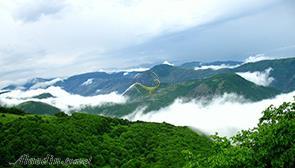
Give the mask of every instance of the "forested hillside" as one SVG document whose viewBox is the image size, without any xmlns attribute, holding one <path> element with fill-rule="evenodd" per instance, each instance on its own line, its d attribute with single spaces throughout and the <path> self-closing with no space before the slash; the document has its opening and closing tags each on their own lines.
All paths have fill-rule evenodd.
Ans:
<svg viewBox="0 0 295 168">
<path fill-rule="evenodd" d="M 169 124 L 162 123 L 162 124 L 138 122 L 130 122 L 126 120 L 111 118 L 79 113 L 75 113 L 71 116 L 67 116 L 60 112 L 56 116 L 28 115 L 29 114 L 19 115 L 11 114 L 11 109 L 8 110 L 2 109 L 0 117 L 0 160 L 1 166 L 8 166 L 8 162 L 14 162 L 23 154 L 28 154 L 32 157 L 46 157 L 47 153 L 59 158 L 88 158 L 92 157 L 91 163 L 93 167 L 101 167 L 105 166 L 110 167 L 183 167 L 186 163 L 183 154 L 184 151 L 190 151 L 194 154 L 204 157 L 208 156 L 211 152 L 212 143 L 209 138 L 198 134 L 186 127 L 176 127 Z"/>
<path fill-rule="evenodd" d="M 295 164 L 295 102 L 291 103 L 285 103 L 277 108 L 271 106 L 264 111 L 259 123 L 257 127 L 252 129 L 243 131 L 237 135 L 229 139 L 220 137 L 218 135 L 210 136 L 201 135 L 193 131 L 186 127 L 177 127 L 169 124 L 163 123 L 132 122 L 125 120 L 80 113 L 75 113 L 71 116 L 68 116 L 63 113 L 58 113 L 53 116 L 27 114 L 19 110 L 1 107 L 0 124 L 0 162 L 2 167 L 9 166 L 8 162 L 15 162 L 22 154 L 27 154 L 33 157 L 44 157 L 48 154 L 61 158 L 91 158 L 90 167 L 204 167 L 293 167 Z"/>
</svg>

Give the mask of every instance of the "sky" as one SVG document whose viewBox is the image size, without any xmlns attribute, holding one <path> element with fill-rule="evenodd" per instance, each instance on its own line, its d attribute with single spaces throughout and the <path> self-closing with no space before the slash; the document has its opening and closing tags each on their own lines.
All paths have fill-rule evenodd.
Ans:
<svg viewBox="0 0 295 168">
<path fill-rule="evenodd" d="M 167 60 L 171 62 L 228 60 L 243 60 L 252 55 L 261 54 L 272 57 L 290 57 L 295 56 L 295 4 L 293 0 L 171 0 L 90 0 L 86 1 L 80 0 L 0 0 L 0 86 L 15 82 L 20 82 L 35 77 L 60 77 L 107 68 L 123 68 L 145 64 L 151 64 Z"/>
</svg>

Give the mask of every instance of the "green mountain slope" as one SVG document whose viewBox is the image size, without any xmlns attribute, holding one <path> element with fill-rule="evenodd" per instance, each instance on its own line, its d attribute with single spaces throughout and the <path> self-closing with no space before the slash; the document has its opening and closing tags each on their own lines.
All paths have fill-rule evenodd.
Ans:
<svg viewBox="0 0 295 168">
<path fill-rule="evenodd" d="M 40 99 L 53 98 L 55 97 L 51 94 L 49 93 L 43 93 L 36 96 L 31 97 L 33 98 Z"/>
<path fill-rule="evenodd" d="M 275 79 L 271 84 L 270 86 L 282 91 L 287 92 L 295 90 L 295 58 L 286 58 L 286 59 L 266 60 L 252 63 L 248 63 L 241 66 L 232 70 L 235 72 L 245 72 L 250 71 L 248 72 L 260 71 L 264 71 L 265 69 L 272 68 L 272 70 L 270 73 L 271 77 Z"/>
<path fill-rule="evenodd" d="M 56 158 L 91 158 L 91 165 L 95 167 L 173 167 L 178 168 L 186 165 L 186 160 L 184 159 L 183 152 L 191 150 L 193 154 L 204 158 L 211 154 L 211 141 L 206 137 L 198 134 L 186 127 L 177 127 L 164 123 L 160 124 L 140 122 L 130 122 L 126 120 L 111 118 L 79 113 L 75 113 L 71 116 L 65 116 L 61 117 L 51 116 L 27 116 L 17 117 L 9 122 L 3 123 L 3 118 L 0 113 L 0 167 L 8 166 L 8 162 L 14 162 L 23 154 L 28 154 L 32 157 L 46 157 L 47 154 L 52 154 Z"/>
<path fill-rule="evenodd" d="M 16 108 L 20 109 L 26 112 L 26 113 L 41 114 L 49 114 L 51 115 L 61 111 L 57 108 L 48 104 L 40 102 L 32 101 L 28 101 L 23 103 L 22 103 L 16 106 Z"/>
<path fill-rule="evenodd" d="M 174 168 L 184 167 L 188 168 L 195 167 L 230 168 L 235 167 L 260 168 L 275 167 L 293 168 L 295 165 L 295 140 L 293 135 L 295 134 L 295 102 L 291 103 L 284 103 L 278 107 L 270 107 L 263 111 L 263 115 L 259 120 L 259 124 L 255 128 L 242 131 L 229 139 L 215 135 L 208 137 L 200 135 L 186 127 L 178 127 L 164 123 L 130 122 L 126 120 L 79 113 L 75 113 L 70 116 L 60 113 L 53 116 L 25 114 L 16 109 L 9 109 L 0 107 L 0 167 L 26 167 L 26 162 L 16 161 L 25 154 L 29 158 L 40 158 L 43 162 L 48 155 L 56 158 L 60 158 L 63 162 L 66 158 L 73 159 L 83 159 L 83 162 L 71 162 L 76 165 L 50 165 L 45 162 L 46 167 L 114 167 L 133 168 L 144 167 L 148 168 L 161 167 L 169 167 Z M 27 167 L 42 167 L 35 164 Z M 23 165 L 9 165 L 9 163 L 15 163 Z"/>
<path fill-rule="evenodd" d="M 247 99 L 254 101 L 258 101 L 267 98 L 275 97 L 280 92 L 272 88 L 259 86 L 253 83 L 246 80 L 238 75 L 231 73 L 225 74 L 219 74 L 209 78 L 201 80 L 195 80 L 181 83 L 177 84 L 161 84 L 154 93 L 150 94 L 145 88 L 140 85 L 135 85 L 128 90 L 124 95 L 129 96 L 129 101 L 125 104 L 109 104 L 97 107 L 87 107 L 81 110 L 90 113 L 96 113 L 114 116 L 123 116 L 131 113 L 138 108 L 143 107 L 147 107 L 143 112 L 148 112 L 153 110 L 157 110 L 163 107 L 165 107 L 173 103 L 176 98 L 182 98 L 188 101 L 192 99 L 207 99 L 209 102 L 213 97 L 222 95 L 225 93 L 235 93 L 242 96 Z"/>
<path fill-rule="evenodd" d="M 248 81 L 236 74 L 232 73 L 227 73 L 223 74 L 219 74 L 202 80 L 197 80 L 185 82 L 178 84 L 162 84 L 154 94 L 149 94 L 141 85 L 136 85 L 131 89 L 124 94 L 134 99 L 138 97 L 146 97 L 155 98 L 163 96 L 176 98 L 175 97 L 199 98 L 208 97 L 219 95 L 226 93 L 235 93 L 243 96 L 248 99 L 255 101 L 264 99 L 272 97 L 279 93 L 276 89 L 268 87 L 259 86 L 253 83 Z"/>
<path fill-rule="evenodd" d="M 206 79 L 198 83 L 192 84 L 195 85 L 194 89 L 187 94 L 192 97 L 208 96 L 209 94 L 209 97 L 213 95 L 220 95 L 224 93 L 235 93 L 239 95 L 241 95 L 247 99 L 254 101 L 258 101 L 263 99 L 272 97 L 278 94 L 280 92 L 276 90 L 276 89 L 268 87 L 259 86 L 253 83 L 246 80 L 238 75 L 229 73 L 225 74 L 219 74 L 212 77 Z"/>
</svg>

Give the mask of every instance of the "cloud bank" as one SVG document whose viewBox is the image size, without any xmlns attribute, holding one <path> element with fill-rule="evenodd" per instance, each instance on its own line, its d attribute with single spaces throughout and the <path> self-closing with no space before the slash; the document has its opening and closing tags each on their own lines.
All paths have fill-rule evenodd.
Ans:
<svg viewBox="0 0 295 168">
<path fill-rule="evenodd" d="M 31 87 L 29 88 L 31 89 L 46 88 L 53 85 L 58 82 L 64 80 L 61 78 L 56 78 L 49 81 L 43 82 L 38 82 Z"/>
<path fill-rule="evenodd" d="M 250 56 L 249 57 L 245 59 L 244 63 L 250 63 L 257 62 L 265 60 L 270 60 L 274 59 L 274 58 L 267 56 L 266 56 L 263 54 L 256 54 L 258 55 Z"/>
<path fill-rule="evenodd" d="M 125 118 L 134 121 L 138 120 L 152 122 L 167 122 L 175 125 L 182 126 L 189 126 L 193 128 L 201 131 L 208 134 L 213 134 L 217 131 L 220 135 L 227 136 L 231 136 L 235 134 L 240 130 L 254 127 L 258 123 L 259 119 L 262 115 L 262 111 L 272 104 L 273 105 L 277 106 L 286 101 L 292 101 L 295 94 L 295 92 L 290 92 L 292 93 L 278 95 L 275 98 L 263 100 L 258 102 L 250 102 L 235 94 L 225 94 L 219 97 L 215 97 L 208 105 L 204 105 L 204 101 L 196 100 L 189 102 L 184 102 L 180 99 L 176 99 L 174 103 L 167 107 L 161 109 L 157 111 L 153 111 L 145 114 L 143 114 L 143 109 L 139 109 L 131 114 L 124 117 Z"/>
<path fill-rule="evenodd" d="M 227 68 L 231 68 L 229 69 L 235 68 L 241 65 L 232 65 L 222 64 L 220 65 L 203 65 L 199 67 L 196 67 L 193 69 L 198 70 L 203 70 L 208 69 L 217 70 Z"/>
<path fill-rule="evenodd" d="M 269 68 L 267 69 L 266 70 L 262 72 L 258 71 L 252 72 L 239 72 L 235 74 L 237 74 L 244 78 L 245 79 L 254 83 L 261 86 L 269 86 L 275 79 L 269 75 L 271 75 L 272 68 Z"/>
<path fill-rule="evenodd" d="M 103 95 L 92 96 L 86 97 L 78 95 L 71 94 L 58 87 L 50 87 L 46 89 L 42 89 L 30 90 L 26 91 L 16 90 L 6 93 L 0 95 L 0 104 L 5 105 L 11 106 L 20 104 L 21 103 L 28 101 L 37 101 L 49 104 L 58 108 L 62 110 L 63 111 L 68 112 L 72 110 L 78 110 L 83 107 L 88 106 L 98 106 L 107 103 L 125 103 L 127 99 L 124 97 L 115 93 L 114 92 L 109 94 Z M 36 99 L 31 97 L 33 97 L 41 94 L 43 93 L 49 93 L 53 95 L 55 97 L 51 98 L 43 99 Z"/>
</svg>

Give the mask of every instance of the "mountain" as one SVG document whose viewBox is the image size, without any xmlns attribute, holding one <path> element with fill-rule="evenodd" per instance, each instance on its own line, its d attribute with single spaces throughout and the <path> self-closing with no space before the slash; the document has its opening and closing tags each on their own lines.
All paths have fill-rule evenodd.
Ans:
<svg viewBox="0 0 295 168">
<path fill-rule="evenodd" d="M 202 63 L 200 62 L 192 61 L 194 62 L 189 62 L 181 64 L 179 67 L 186 69 L 195 69 L 193 68 L 198 67 L 202 65 Z"/>
<path fill-rule="evenodd" d="M 270 75 L 270 76 L 274 78 L 274 81 L 269 85 L 283 92 L 287 92 L 295 90 L 295 58 L 285 58 L 285 59 L 265 60 L 257 62 L 244 64 L 232 70 L 232 71 L 237 72 L 249 72 L 260 71 L 260 72 L 264 71 L 269 68 L 271 68 Z"/>
<path fill-rule="evenodd" d="M 220 68 L 227 67 L 232 67 L 241 65 L 244 62 L 234 61 L 215 61 L 213 62 L 204 63 L 200 62 L 191 62 L 185 63 L 179 66 L 179 67 L 187 69 L 191 69 L 195 70 L 196 68 L 200 68 L 204 66 L 210 68 L 211 66 L 211 68 L 215 66 L 216 67 L 220 66 Z"/>
<path fill-rule="evenodd" d="M 208 65 L 206 66 L 215 65 L 226 65 L 233 66 L 242 64 L 244 62 L 238 61 L 213 61 L 215 62 L 203 63 L 200 65 Z"/>
<path fill-rule="evenodd" d="M 205 99 L 209 102 L 211 100 L 216 96 L 221 96 L 226 93 L 234 93 L 239 95 L 251 101 L 258 101 L 264 99 L 273 97 L 281 92 L 273 88 L 260 86 L 248 81 L 236 74 L 232 73 L 225 74 L 219 74 L 205 79 L 193 80 L 175 84 L 161 83 L 159 87 L 155 88 L 156 89 L 152 94 L 146 88 L 146 86 L 137 84 L 128 89 L 124 94 L 124 95 L 129 97 L 129 101 L 125 104 L 108 104 L 97 107 L 86 107 L 80 110 L 89 113 L 96 113 L 113 116 L 118 116 L 120 117 L 129 114 L 133 112 L 137 109 L 141 107 L 146 107 L 144 112 L 149 112 L 154 110 L 158 110 L 163 107 L 165 107 L 173 103 L 176 98 L 181 98 L 187 101 L 194 99 Z"/>
<path fill-rule="evenodd" d="M 153 67 L 148 70 L 143 71 L 119 72 L 110 73 L 102 72 L 94 72 L 77 75 L 61 80 L 57 78 L 51 79 L 42 79 L 38 78 L 21 87 L 49 86 L 50 82 L 54 86 L 58 86 L 71 93 L 87 96 L 115 92 L 129 97 L 127 104 L 117 104 L 109 103 L 98 106 L 84 106 L 81 111 L 89 113 L 121 117 L 131 113 L 138 109 L 143 109 L 144 112 L 148 112 L 168 106 L 174 102 L 176 98 L 181 98 L 186 101 L 194 99 L 203 99 L 209 102 L 216 96 L 220 96 L 226 93 L 235 93 L 251 101 L 259 101 L 276 95 L 283 92 L 287 92 L 295 90 L 295 58 L 285 58 L 287 59 L 266 60 L 250 63 L 244 63 L 237 67 L 233 68 L 211 69 L 202 69 L 196 70 L 179 66 L 174 66 L 166 64 L 160 64 Z M 235 73 L 253 73 L 253 77 L 260 78 L 257 74 L 262 76 L 262 78 L 271 78 L 273 79 L 267 87 L 257 85 L 243 78 Z M 35 99 L 36 102 L 30 102 L 24 105 L 23 109 L 32 113 L 43 113 L 41 109 L 53 108 L 42 104 L 37 104 Z M 45 93 L 32 98 L 39 99 L 44 99 L 54 97 L 49 93 Z M 214 62 L 209 65 L 220 65 L 227 63 L 235 66 L 236 62 Z M 266 69 L 271 69 L 266 75 L 264 74 Z M 54 108 L 51 114 L 59 110 Z M 191 66 L 196 63 L 185 64 Z"/>
<path fill-rule="evenodd" d="M 116 72 L 112 73 L 100 72 L 94 72 L 76 75 L 67 78 L 62 80 L 55 80 L 59 78 L 37 80 L 35 79 L 21 86 L 13 85 L 3 88 L 7 90 L 13 90 L 19 88 L 25 90 L 32 89 L 36 89 L 36 86 L 40 85 L 44 88 L 51 86 L 58 86 L 70 93 L 77 94 L 85 96 L 89 96 L 101 94 L 105 94 L 113 92 L 123 93 L 127 89 L 133 84 L 137 82 L 149 85 L 153 84 L 155 78 L 159 78 L 162 83 L 177 83 L 189 80 L 196 79 L 200 79 L 217 73 L 211 70 L 195 71 L 190 69 L 186 69 L 178 67 L 165 64 L 157 65 L 146 71 L 140 72 Z"/>
<path fill-rule="evenodd" d="M 194 88 L 188 92 L 188 95 L 190 95 L 190 97 L 200 97 L 198 98 L 212 96 L 221 95 L 225 93 L 235 93 L 244 97 L 247 99 L 254 101 L 258 101 L 264 99 L 273 97 L 281 92 L 273 88 L 260 86 L 248 81 L 236 74 L 232 73 L 227 73 L 225 74 L 218 74 L 200 81 L 199 83 L 194 83 Z"/>
<path fill-rule="evenodd" d="M 262 100 L 263 99 L 272 97 L 279 93 L 276 89 L 267 87 L 259 86 L 253 83 L 248 81 L 236 74 L 232 73 L 227 73 L 223 74 L 218 74 L 211 77 L 199 80 L 194 80 L 186 82 L 175 84 L 167 84 L 161 85 L 157 91 L 153 94 L 149 94 L 141 85 L 134 85 L 130 90 L 125 93 L 125 95 L 131 98 L 135 99 L 139 97 L 143 97 L 148 96 L 148 97 L 161 95 L 167 95 L 167 97 L 171 97 L 176 98 L 176 97 L 197 98 L 211 98 L 212 96 L 216 96 L 221 95 L 225 93 L 235 93 L 243 96 L 247 99 L 254 101 Z"/>
<path fill-rule="evenodd" d="M 52 94 L 48 93 L 44 93 L 31 97 L 37 99 L 41 99 L 54 98 L 54 96 Z"/>
<path fill-rule="evenodd" d="M 38 78 L 34 78 L 30 80 L 25 83 L 26 84 L 20 85 L 9 85 L 1 89 L 4 90 L 14 90 L 16 89 L 27 90 L 31 88 L 35 85 L 39 83 L 42 83 L 47 82 L 53 80 L 53 79 Z"/>
<path fill-rule="evenodd" d="M 17 88 L 21 88 L 25 90 L 32 89 L 40 87 L 45 88 L 51 86 L 58 86 L 70 93 L 77 94 L 84 96 L 91 96 L 101 94 L 107 94 L 112 92 L 116 92 L 120 94 L 124 93 L 130 86 L 136 83 L 139 83 L 150 86 L 154 84 L 154 80 L 157 79 L 162 83 L 172 84 L 181 83 L 187 81 L 207 78 L 217 74 L 245 72 L 262 72 L 269 68 L 271 68 L 270 76 L 274 78 L 274 81 L 269 85 L 283 92 L 287 92 L 295 90 L 295 58 L 285 58 L 287 59 L 267 60 L 251 63 L 243 63 L 236 61 L 219 61 L 208 63 L 192 62 L 183 64 L 179 66 L 174 66 L 163 64 L 156 65 L 148 70 L 142 71 L 126 71 L 109 73 L 103 72 L 94 72 L 81 74 L 72 76 L 65 79 L 54 78 L 50 79 L 36 78 L 21 86 L 11 85 L 4 88 L 6 90 L 13 90 Z"/>
<path fill-rule="evenodd" d="M 38 114 L 47 114 L 51 115 L 60 112 L 61 110 L 55 107 L 45 103 L 33 101 L 29 101 L 22 103 L 15 107 L 21 110 L 22 110 L 27 113 Z"/>
<path fill-rule="evenodd" d="M 111 74 L 104 72 L 92 72 L 94 73 L 89 73 L 78 75 L 73 76 L 66 79 L 55 84 L 55 86 L 59 86 L 68 92 L 81 95 L 86 96 L 109 93 L 115 91 L 119 92 L 123 92 L 126 89 L 134 82 L 134 78 L 135 74 L 130 72 L 127 76 L 126 74 L 125 76 L 123 72 L 117 73 L 111 73 Z"/>
</svg>

